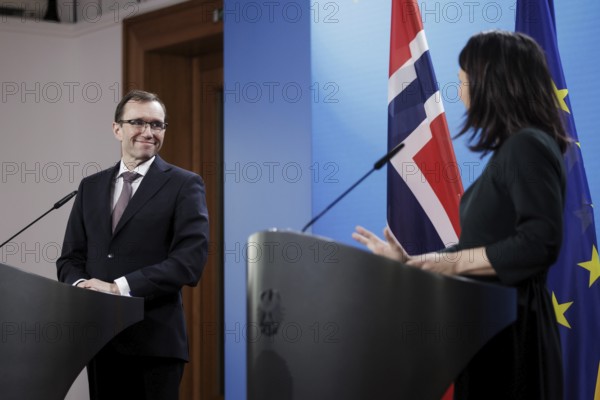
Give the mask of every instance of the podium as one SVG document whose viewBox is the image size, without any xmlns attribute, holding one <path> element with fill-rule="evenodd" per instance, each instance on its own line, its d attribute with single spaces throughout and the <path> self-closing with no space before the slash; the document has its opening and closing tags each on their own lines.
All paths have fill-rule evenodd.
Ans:
<svg viewBox="0 0 600 400">
<path fill-rule="evenodd" d="M 438 400 L 468 362 L 488 340 L 516 319 L 516 289 L 461 277 L 448 277 L 410 267 L 363 250 L 318 237 L 287 231 L 263 231 L 250 236 L 247 246 L 247 362 L 248 400 L 284 400 L 377 399 Z"/>
<path fill-rule="evenodd" d="M 77 288 L 17 269 L 0 263 L 0 397 L 4 400 L 63 400 L 75 379 L 90 360 L 108 341 L 125 328 L 143 319 L 143 299 L 118 296 Z"/>
</svg>

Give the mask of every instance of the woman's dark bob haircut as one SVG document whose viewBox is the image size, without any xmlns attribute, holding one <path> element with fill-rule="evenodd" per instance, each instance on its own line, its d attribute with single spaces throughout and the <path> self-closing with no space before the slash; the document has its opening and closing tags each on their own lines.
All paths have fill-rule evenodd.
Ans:
<svg viewBox="0 0 600 400">
<path fill-rule="evenodd" d="M 463 127 L 457 136 L 461 136 L 472 129 L 469 149 L 486 154 L 500 147 L 509 136 L 526 127 L 535 127 L 552 136 L 559 146 L 562 152 L 566 150 L 569 140 L 565 132 L 553 83 L 545 58 L 544 52 L 532 38 L 521 33 L 495 30 L 477 34 L 471 37 L 459 55 L 459 65 L 468 76 L 469 105 Z"/>
</svg>

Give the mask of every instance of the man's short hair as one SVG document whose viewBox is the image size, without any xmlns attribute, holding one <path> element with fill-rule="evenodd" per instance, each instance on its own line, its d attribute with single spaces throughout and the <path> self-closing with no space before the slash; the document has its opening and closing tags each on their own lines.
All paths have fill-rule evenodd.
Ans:
<svg viewBox="0 0 600 400">
<path fill-rule="evenodd" d="M 165 114 L 165 122 L 166 120 L 166 108 L 164 104 L 156 94 L 149 92 L 135 89 L 128 92 L 121 100 L 117 106 L 115 112 L 114 122 L 117 122 L 121 120 L 123 115 L 125 105 L 131 101 L 144 103 L 148 102 L 152 102 L 157 101 L 161 106 Z"/>
</svg>

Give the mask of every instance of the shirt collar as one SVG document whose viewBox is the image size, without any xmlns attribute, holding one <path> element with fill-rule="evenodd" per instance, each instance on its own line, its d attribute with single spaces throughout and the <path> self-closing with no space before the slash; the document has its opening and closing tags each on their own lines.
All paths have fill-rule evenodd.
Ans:
<svg viewBox="0 0 600 400">
<path fill-rule="evenodd" d="M 146 161 L 138 165 L 132 172 L 136 172 L 142 176 L 146 175 L 150 167 L 154 161 L 156 157 L 157 156 L 153 156 L 153 157 Z M 119 171 L 117 175 L 118 179 L 124 171 L 125 172 L 129 171 L 125 165 L 122 159 L 121 158 Z"/>
</svg>

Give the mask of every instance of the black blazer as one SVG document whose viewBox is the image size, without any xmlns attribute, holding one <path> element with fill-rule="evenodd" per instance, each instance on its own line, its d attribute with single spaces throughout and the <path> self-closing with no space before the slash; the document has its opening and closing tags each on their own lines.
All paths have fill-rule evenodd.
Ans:
<svg viewBox="0 0 600 400">
<path fill-rule="evenodd" d="M 517 288 L 517 320 L 495 336 L 474 356 L 455 382 L 455 399 L 562 399 L 562 366 L 559 333 L 551 297 L 546 284 L 547 272 L 558 256 L 562 240 L 563 209 L 566 185 L 566 171 L 559 145 L 547 134 L 535 128 L 525 128 L 513 134 L 494 152 L 482 174 L 465 192 L 460 204 L 461 234 L 456 250 L 485 247 L 485 255 L 498 275 L 489 277 L 472 277 L 476 279 L 497 282 Z M 494 373 L 489 373 L 493 365 Z"/>
<path fill-rule="evenodd" d="M 181 293 L 183 285 L 195 286 L 199 281 L 207 256 L 209 226 L 204 184 L 200 176 L 164 162 L 157 156 L 128 205 L 113 235 L 111 224 L 111 186 L 119 169 L 119 165 L 82 179 L 68 222 L 61 256 L 57 261 L 58 280 L 70 284 L 80 279 L 95 278 L 110 282 L 122 276 L 126 278 L 131 289 L 131 295 L 145 298 L 144 320 L 127 329 L 113 339 L 110 344 L 124 354 L 171 357 L 188 361 L 188 347 Z"/>
</svg>

